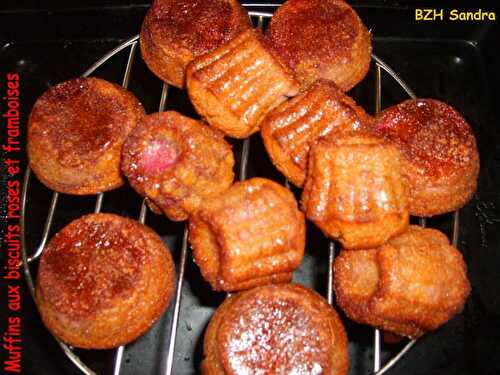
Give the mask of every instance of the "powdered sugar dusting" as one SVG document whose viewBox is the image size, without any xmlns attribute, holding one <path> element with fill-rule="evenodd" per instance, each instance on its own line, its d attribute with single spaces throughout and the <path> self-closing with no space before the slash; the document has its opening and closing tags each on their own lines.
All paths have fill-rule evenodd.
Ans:
<svg viewBox="0 0 500 375">
<path fill-rule="evenodd" d="M 233 322 L 228 324 L 232 325 L 223 339 L 224 353 L 227 357 L 230 373 L 263 375 L 268 374 L 292 374 L 296 375 L 311 374 L 321 374 L 328 365 L 329 360 L 326 350 L 328 346 L 318 328 L 318 323 L 313 314 L 296 302 L 288 299 L 278 298 L 271 300 L 259 299 Z"/>
</svg>

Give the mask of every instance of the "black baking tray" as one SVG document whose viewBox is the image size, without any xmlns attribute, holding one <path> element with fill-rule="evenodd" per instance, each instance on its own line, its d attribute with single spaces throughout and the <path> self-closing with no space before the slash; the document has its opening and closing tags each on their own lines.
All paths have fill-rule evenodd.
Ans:
<svg viewBox="0 0 500 375">
<path fill-rule="evenodd" d="M 398 374 L 500 374 L 500 362 L 496 360 L 500 350 L 500 245 L 500 175 L 499 114 L 500 60 L 498 50 L 500 46 L 499 21 L 467 22 L 415 22 L 414 17 L 415 7 L 446 8 L 450 2 L 396 1 L 352 1 L 354 6 L 373 35 L 373 51 L 390 65 L 408 84 L 419 97 L 431 97 L 446 101 L 462 112 L 476 133 L 481 159 L 481 171 L 478 190 L 471 202 L 461 211 L 459 247 L 467 262 L 472 291 L 463 313 L 435 332 L 424 336 L 389 373 Z M 36 0 L 3 1 L 0 7 L 0 74 L 17 71 L 21 76 L 21 125 L 24 138 L 28 116 L 35 99 L 52 85 L 79 75 L 106 52 L 138 32 L 149 2 L 136 1 L 86 0 L 72 5 L 65 1 L 45 1 L 42 9 Z M 214 310 L 225 296 L 214 293 L 202 279 L 195 264 L 188 257 L 175 353 L 174 374 L 197 374 L 202 356 L 202 344 L 204 329 Z M 79 374 L 44 327 L 27 289 L 23 284 L 22 314 L 23 318 L 23 374 Z M 170 333 L 168 329 L 172 313 L 171 308 L 148 333 L 126 348 L 121 371 L 123 375 L 160 374 L 164 365 Z M 328 241 L 311 225 L 308 229 L 308 244 L 305 260 L 293 279 L 325 295 L 328 260 Z M 349 336 L 350 374 L 367 374 L 371 372 L 373 357 L 373 329 L 349 321 L 342 315 Z M 50 191 L 32 178 L 27 211 L 27 245 L 30 252 L 38 245 L 50 199 Z M 162 83 L 152 75 L 138 56 L 135 62 L 129 88 L 138 96 L 149 113 L 157 110 Z M 73 219 L 92 211 L 96 197 L 60 197 L 52 234 Z M 141 199 L 127 186 L 105 195 L 103 211 L 138 218 Z M 263 176 L 284 182 L 283 178 L 271 165 L 258 135 L 251 138 L 249 176 Z M 150 213 L 146 222 L 164 238 L 178 262 L 183 225 L 170 223 L 167 219 Z M 112 374 L 114 351 L 77 351 L 86 364 L 100 374 Z M 374 70 L 351 94 L 370 112 L 374 111 Z M 127 53 L 119 55 L 96 72 L 97 76 L 120 83 Z M 395 82 L 384 77 L 382 107 L 402 101 L 408 97 Z M 170 93 L 167 107 L 192 116 L 196 116 L 183 91 L 173 89 Z M 453 7 L 466 10 L 493 10 L 500 14 L 493 1 L 454 1 Z M 429 225 L 451 233 L 451 214 L 429 219 Z M 402 344 L 383 344 L 382 363 L 400 349 Z M 5 311 L 6 288 L 1 284 L 0 307 Z M 236 157 L 241 149 L 241 141 L 233 143 Z M 0 333 L 4 331 L 6 322 L 1 318 Z M 20 156 L 26 166 L 25 155 Z M 6 259 L 2 250 L 1 261 Z"/>
</svg>

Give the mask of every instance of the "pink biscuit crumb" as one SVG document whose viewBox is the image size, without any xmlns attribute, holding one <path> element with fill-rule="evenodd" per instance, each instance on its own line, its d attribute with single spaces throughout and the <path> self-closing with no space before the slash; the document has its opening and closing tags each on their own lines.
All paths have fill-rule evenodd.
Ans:
<svg viewBox="0 0 500 375">
<path fill-rule="evenodd" d="M 178 145 L 166 139 L 159 138 L 153 140 L 145 149 L 142 154 L 140 159 L 142 168 L 146 174 L 161 174 L 176 164 L 179 158 L 180 154 L 178 147 Z"/>
</svg>

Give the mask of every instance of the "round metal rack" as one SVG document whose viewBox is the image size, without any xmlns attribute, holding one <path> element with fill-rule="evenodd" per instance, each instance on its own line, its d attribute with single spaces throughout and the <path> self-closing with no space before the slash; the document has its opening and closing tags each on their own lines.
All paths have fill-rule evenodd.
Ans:
<svg viewBox="0 0 500 375">
<path fill-rule="evenodd" d="M 52 198 L 46 218 L 40 243 L 32 255 L 28 254 L 26 246 L 26 227 L 27 209 L 31 171 L 29 166 L 26 171 L 23 184 L 22 201 L 21 234 L 22 238 L 22 258 L 25 277 L 32 296 L 35 299 L 34 281 L 30 265 L 39 259 L 47 242 L 53 223 L 59 198 L 59 193 L 53 191 Z M 182 244 L 180 258 L 177 271 L 178 276 L 174 301 L 172 318 L 169 323 L 170 333 L 167 356 L 162 373 L 166 375 L 173 374 L 176 340 L 180 311 L 182 291 L 186 268 L 188 247 L 187 241 L 188 233 L 186 225 L 182 237 Z M 139 39 L 137 34 L 110 51 L 92 65 L 82 76 L 86 77 L 91 75 L 102 65 L 106 63 L 113 63 L 113 57 L 124 50 L 129 50 L 123 78 L 121 83 L 124 88 L 128 88 L 133 65 L 136 58 Z M 382 78 L 387 77 L 396 81 L 409 97 L 416 98 L 414 93 L 395 71 L 376 55 L 372 55 L 373 65 L 375 72 L 375 87 L 373 88 L 376 112 L 380 112 L 382 105 Z M 395 365 L 415 344 L 417 340 L 409 340 L 403 348 L 385 363 L 381 364 L 381 333 L 378 329 L 374 329 L 373 344 L 373 374 L 382 375 Z M 264 21 L 272 16 L 272 12 L 264 11 L 256 11 L 251 9 L 273 9 L 279 6 L 275 4 L 257 4 L 248 3 L 243 4 L 249 11 L 252 21 L 256 22 L 258 28 L 262 28 Z M 72 348 L 54 337 L 66 355 L 81 372 L 87 375 L 97 374 L 85 364 L 75 353 Z M 331 305 L 334 299 L 332 287 L 333 273 L 332 266 L 335 255 L 335 242 L 329 242 L 328 261 L 327 293 L 326 298 Z M 244 180 L 247 175 L 247 166 L 250 149 L 250 139 L 244 139 L 242 148 L 239 180 Z M 113 375 L 119 375 L 126 347 L 122 346 L 116 349 Z M 459 211 L 453 213 L 453 229 L 451 235 L 453 245 L 457 247 L 459 232 Z M 164 83 L 159 102 L 158 111 L 164 111 L 168 95 L 168 85 Z M 144 224 L 148 210 L 145 199 L 143 200 L 138 221 Z M 94 213 L 101 212 L 104 193 L 96 195 Z M 426 226 L 425 218 L 419 218 L 420 225 Z M 289 187 L 288 181 L 284 184 Z"/>
</svg>

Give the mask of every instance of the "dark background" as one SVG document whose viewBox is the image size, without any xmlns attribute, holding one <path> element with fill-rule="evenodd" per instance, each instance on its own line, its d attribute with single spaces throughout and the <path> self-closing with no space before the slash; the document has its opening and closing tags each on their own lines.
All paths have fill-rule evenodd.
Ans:
<svg viewBox="0 0 500 375">
<path fill-rule="evenodd" d="M 467 262 L 473 290 L 464 312 L 436 332 L 423 337 L 389 374 L 500 374 L 500 363 L 496 360 L 500 351 L 500 299 L 497 292 L 500 288 L 500 209 L 499 84 L 499 22 L 416 22 L 413 15 L 416 7 L 440 8 L 452 4 L 454 8 L 492 10 L 496 1 L 351 1 L 373 35 L 374 53 L 385 60 L 409 85 L 419 97 L 434 97 L 448 102 L 462 112 L 475 131 L 481 155 L 481 175 L 477 194 L 461 212 L 459 247 Z M 19 72 L 22 78 L 22 125 L 25 129 L 28 114 L 36 98 L 52 85 L 79 75 L 107 51 L 138 32 L 149 2 L 139 1 L 86 0 L 73 3 L 61 0 L 43 1 L 1 1 L 0 10 L 0 73 Z M 210 292 L 193 263 L 188 260 L 176 351 L 174 374 L 192 374 L 200 363 L 203 330 L 214 309 L 223 297 Z M 25 289 L 24 300 L 24 343 L 23 374 L 79 374 L 42 325 L 30 296 Z M 147 335 L 126 348 L 121 374 L 158 374 L 163 364 L 168 337 L 169 310 Z M 327 243 L 314 228 L 308 228 L 308 254 L 294 279 L 324 293 L 327 258 Z M 30 254 L 39 242 L 51 193 L 34 179 L 28 196 L 27 227 L 27 247 Z M 372 330 L 344 320 L 350 341 L 351 374 L 370 374 L 372 356 Z M 155 112 L 162 85 L 136 56 L 130 88 L 144 104 L 148 112 Z M 103 210 L 137 218 L 140 200 L 128 187 L 105 195 Z M 62 196 L 52 234 L 73 219 L 92 210 L 94 198 L 75 198 Z M 283 179 L 269 163 L 258 137 L 252 137 L 250 174 Z M 183 226 L 149 214 L 148 223 L 167 241 L 178 259 L 179 236 Z M 99 373 L 111 373 L 114 353 L 110 351 L 80 353 L 85 362 Z M 369 112 L 373 112 L 373 72 L 351 93 Z M 126 56 L 121 54 L 97 71 L 95 75 L 120 83 Z M 383 107 L 408 98 L 388 76 L 383 79 Z M 194 115 L 184 93 L 173 89 L 168 106 L 184 113 Z M 431 220 L 430 225 L 450 233 L 451 215 L 444 215 Z M 401 345 L 384 345 L 383 360 L 387 360 Z M 5 289 L 2 284 L 0 300 L 4 304 Z M 242 144 L 234 141 L 235 154 Z"/>
</svg>

